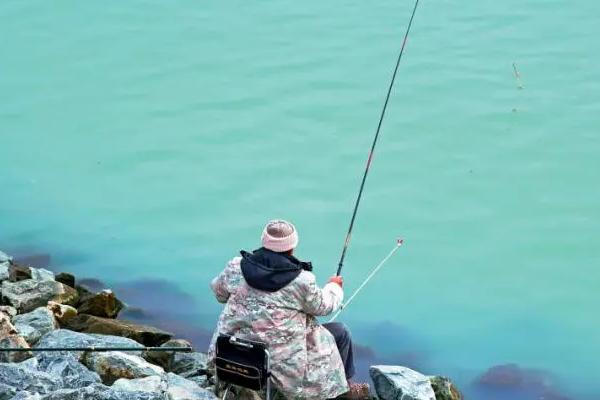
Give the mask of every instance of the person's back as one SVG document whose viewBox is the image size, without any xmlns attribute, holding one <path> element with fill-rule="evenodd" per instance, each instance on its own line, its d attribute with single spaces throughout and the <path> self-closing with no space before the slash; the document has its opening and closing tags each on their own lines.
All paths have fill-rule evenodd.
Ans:
<svg viewBox="0 0 600 400">
<path fill-rule="evenodd" d="M 334 336 L 324 327 L 314 317 L 331 314 L 341 306 L 343 299 L 341 280 L 328 283 L 323 289 L 318 287 L 310 263 L 299 262 L 288 250 L 296 247 L 297 239 L 294 226 L 282 220 L 269 223 L 275 228 L 270 234 L 268 225 L 263 233 L 263 247 L 251 253 L 242 252 L 242 256 L 234 258 L 211 285 L 217 299 L 225 304 L 211 348 L 211 355 L 214 356 L 214 340 L 220 332 L 266 343 L 269 347 L 274 382 L 278 389 L 289 399 L 329 399 L 348 392 L 347 378 L 354 373 L 351 360 L 344 365 Z M 346 330 L 342 329 L 346 341 L 351 344 Z"/>
</svg>

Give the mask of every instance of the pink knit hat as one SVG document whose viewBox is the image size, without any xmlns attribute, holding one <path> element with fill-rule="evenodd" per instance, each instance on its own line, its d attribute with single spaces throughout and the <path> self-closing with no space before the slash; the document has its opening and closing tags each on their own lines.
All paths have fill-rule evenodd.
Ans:
<svg viewBox="0 0 600 400">
<path fill-rule="evenodd" d="M 273 220 L 268 222 L 263 231 L 262 236 L 262 245 L 267 249 L 277 252 L 285 252 L 297 247 L 298 243 L 298 236 L 297 231 L 294 225 L 284 220 Z"/>
</svg>

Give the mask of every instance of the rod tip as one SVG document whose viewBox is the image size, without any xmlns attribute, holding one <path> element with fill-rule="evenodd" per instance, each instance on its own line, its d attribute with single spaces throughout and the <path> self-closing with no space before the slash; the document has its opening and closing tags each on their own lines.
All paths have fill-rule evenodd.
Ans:
<svg viewBox="0 0 600 400">
<path fill-rule="evenodd" d="M 400 238 L 398 239 L 397 240 L 397 245 L 400 246 L 404 243 L 404 239 Z"/>
</svg>

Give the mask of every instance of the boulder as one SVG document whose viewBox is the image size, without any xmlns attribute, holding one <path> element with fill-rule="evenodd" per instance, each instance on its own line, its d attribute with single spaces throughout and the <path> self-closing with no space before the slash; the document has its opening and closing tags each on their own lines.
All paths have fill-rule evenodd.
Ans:
<svg viewBox="0 0 600 400">
<path fill-rule="evenodd" d="M 17 311 L 14 307 L 10 306 L 0 306 L 0 315 L 3 314 L 7 316 L 11 319 L 15 316 L 17 315 Z"/>
<path fill-rule="evenodd" d="M 78 389 L 61 389 L 45 395 L 36 400 L 168 400 L 161 393 L 141 392 L 138 391 L 134 392 L 115 390 L 107 386 L 100 384 L 95 384 L 84 388 Z M 35 400 L 33 399 L 24 399 L 27 400 Z"/>
<path fill-rule="evenodd" d="M 145 351 L 142 356 L 148 361 L 154 364 L 163 367 L 166 371 L 171 371 L 171 366 L 176 352 L 170 351 Z M 172 339 L 159 346 L 162 347 L 176 347 L 191 348 L 192 346 L 190 342 L 186 340 L 180 339 Z"/>
<path fill-rule="evenodd" d="M 41 400 L 41 395 L 37 393 L 33 393 L 25 391 L 20 391 L 16 393 L 16 395 L 10 400 Z"/>
<path fill-rule="evenodd" d="M 5 253 L 1 251 L 0 252 L 0 263 L 8 262 L 12 261 L 13 258 L 9 256 Z"/>
<path fill-rule="evenodd" d="M 440 376 L 434 376 L 430 378 L 430 382 L 434 392 L 436 400 L 463 400 L 463 395 L 450 380 L 449 378 Z"/>
<path fill-rule="evenodd" d="M 48 333 L 41 338 L 34 347 L 88 347 L 92 346 L 99 347 L 133 347 L 142 348 L 143 346 L 133 340 L 116 336 L 80 333 L 63 329 L 58 329 Z M 71 354 L 78 358 L 82 356 L 83 352 L 72 352 L 37 353 L 41 356 L 44 354 L 66 355 Z"/>
<path fill-rule="evenodd" d="M 187 378 L 200 375 L 206 375 L 207 373 L 208 355 L 204 353 L 194 352 L 190 353 L 175 353 L 169 371 Z"/>
<path fill-rule="evenodd" d="M 147 391 L 167 394 L 167 399 L 174 400 L 212 400 L 217 399 L 214 393 L 198 386 L 197 384 L 191 381 L 172 373 L 169 373 L 164 376 L 152 376 L 144 378 L 128 380 L 129 379 L 118 379 L 111 388 L 123 391 Z"/>
<path fill-rule="evenodd" d="M 8 280 L 10 275 L 9 271 L 10 263 L 11 262 L 5 261 L 1 262 L 0 263 L 0 281 Z"/>
<path fill-rule="evenodd" d="M 61 272 L 55 276 L 55 280 L 58 282 L 62 283 L 73 288 L 75 288 L 75 279 L 74 275 L 69 273 L 63 272 Z"/>
<path fill-rule="evenodd" d="M 68 389 L 82 388 L 97 383 L 101 383 L 101 379 L 97 373 L 89 370 L 83 364 L 79 363 L 76 357 L 72 355 L 63 355 L 51 353 L 47 353 L 39 356 L 39 370 L 47 373 L 62 381 L 61 387 Z"/>
<path fill-rule="evenodd" d="M 203 388 L 208 388 L 211 384 L 207 375 L 203 375 L 201 376 L 195 376 L 187 379 L 195 383 L 199 386 Z"/>
<path fill-rule="evenodd" d="M 77 302 L 78 298 L 78 294 L 75 290 L 56 281 L 27 279 L 17 282 L 2 281 L 2 292 L 5 299 L 21 313 L 26 313 L 35 309 L 35 308 L 47 305 L 48 301 L 53 301 L 58 303 L 71 305 Z"/>
<path fill-rule="evenodd" d="M 1 339 L 10 335 L 13 335 L 17 333 L 16 329 L 12 323 L 10 318 L 7 314 L 1 313 L 0 314 L 0 339 Z"/>
<path fill-rule="evenodd" d="M 69 329 L 79 332 L 104 334 L 111 335 L 120 336 L 132 339 L 146 346 L 158 346 L 172 338 L 172 334 L 153 327 L 141 325 L 126 321 L 107 318 L 103 318 L 85 314 L 79 314 L 79 315 L 66 321 L 62 326 Z"/>
<path fill-rule="evenodd" d="M 123 303 L 117 298 L 111 290 L 106 289 L 94 294 L 87 294 L 81 297 L 78 308 L 78 312 L 82 314 L 87 314 L 100 317 L 112 318 L 116 318 L 119 312 L 123 307 Z"/>
<path fill-rule="evenodd" d="M 31 278 L 31 279 L 38 280 L 49 280 L 54 281 L 55 279 L 54 273 L 46 269 L 40 268 L 30 268 Z"/>
<path fill-rule="evenodd" d="M 53 314 L 47 307 L 39 307 L 28 313 L 18 315 L 13 319 L 13 323 L 18 333 L 25 338 L 27 342 L 31 345 L 35 344 L 41 336 L 59 327 L 58 326 Z"/>
<path fill-rule="evenodd" d="M 66 321 L 71 318 L 72 318 L 78 315 L 77 309 L 71 306 L 57 303 L 49 300 L 47 307 L 53 314 L 56 320 L 60 323 Z"/>
<path fill-rule="evenodd" d="M 149 363 L 139 356 L 116 351 L 112 352 L 90 352 L 84 354 L 82 361 L 89 369 L 98 373 L 102 380 L 106 384 L 111 384 L 119 378 L 133 379 L 165 374 L 162 368 Z"/>
<path fill-rule="evenodd" d="M 26 349 L 30 348 L 30 347 L 26 340 L 22 337 L 18 335 L 14 334 L 5 337 L 0 340 L 0 348 L 21 348 Z M 0 352 L 0 362 L 20 362 L 27 359 L 32 357 L 32 353 L 28 351 L 21 351 L 17 352 Z"/>
<path fill-rule="evenodd" d="M 10 263 L 9 268 L 9 280 L 12 282 L 16 282 L 24 280 L 31 279 L 31 271 L 30 267 L 22 265 Z"/>
<path fill-rule="evenodd" d="M 44 394 L 52 391 L 60 387 L 61 382 L 51 375 L 47 373 L 40 371 L 36 368 L 37 363 L 28 361 L 18 363 L 10 363 L 0 364 L 0 384 L 10 387 L 17 389 L 15 390 Z"/>
<path fill-rule="evenodd" d="M 16 388 L 0 383 L 0 400 L 10 400 L 15 396 L 17 391 Z"/>
<path fill-rule="evenodd" d="M 377 394 L 381 400 L 394 400 L 398 399 L 407 400 L 436 400 L 432 386 L 428 377 L 408 368 L 400 366 L 395 366 L 379 365 L 370 367 L 370 373 Z"/>
</svg>

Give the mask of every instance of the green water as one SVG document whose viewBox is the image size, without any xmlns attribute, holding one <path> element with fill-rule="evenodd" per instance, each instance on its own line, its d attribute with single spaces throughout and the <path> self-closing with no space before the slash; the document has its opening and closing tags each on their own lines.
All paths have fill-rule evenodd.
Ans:
<svg viewBox="0 0 600 400">
<path fill-rule="evenodd" d="M 154 2 L 2 1 L 0 8 L 0 248 L 51 252 L 53 263 L 82 275 L 118 282 L 151 277 L 173 281 L 203 305 L 197 319 L 209 327 L 219 310 L 207 289 L 208 282 L 240 248 L 256 248 L 263 222 L 275 216 L 295 221 L 301 234 L 298 255 L 312 260 L 321 281 L 333 274 L 391 70 L 413 4 L 405 1 Z M 344 270 L 347 290 L 355 289 L 371 267 L 389 251 L 398 235 L 407 243 L 346 312 L 344 319 L 355 328 L 390 320 L 417 339 L 410 349 L 364 334 L 360 340 L 380 352 L 414 352 L 425 355 L 432 372 L 455 374 L 466 382 L 492 365 L 509 362 L 552 371 L 568 393 L 578 396 L 598 395 L 600 276 L 600 123 L 600 3 L 596 1 L 422 1 L 386 118 Z M 520 70 L 524 90 L 517 89 L 512 63 Z"/>
</svg>

